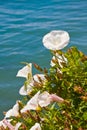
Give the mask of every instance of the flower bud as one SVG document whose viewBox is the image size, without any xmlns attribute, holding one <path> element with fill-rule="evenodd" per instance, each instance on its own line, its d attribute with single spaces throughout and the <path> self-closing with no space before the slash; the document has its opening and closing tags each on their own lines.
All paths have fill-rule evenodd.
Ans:
<svg viewBox="0 0 87 130">
<path fill-rule="evenodd" d="M 51 94 L 50 97 L 52 100 L 53 101 L 61 103 L 65 102 L 64 101 L 64 99 L 54 94 Z"/>
<path fill-rule="evenodd" d="M 80 98 L 84 101 L 86 101 L 87 103 L 87 96 L 81 96 Z"/>
<path fill-rule="evenodd" d="M 38 70 L 42 72 L 43 70 L 40 66 L 34 63 L 34 67 Z"/>
<path fill-rule="evenodd" d="M 79 86 L 74 86 L 74 91 L 80 94 L 83 93 L 83 88 Z"/>
</svg>

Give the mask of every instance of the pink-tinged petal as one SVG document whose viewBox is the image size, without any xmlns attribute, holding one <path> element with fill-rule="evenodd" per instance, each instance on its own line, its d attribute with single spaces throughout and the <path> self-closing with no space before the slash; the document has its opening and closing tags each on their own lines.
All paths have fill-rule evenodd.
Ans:
<svg viewBox="0 0 87 130">
<path fill-rule="evenodd" d="M 38 106 L 38 100 L 40 92 L 39 90 L 27 103 L 26 107 L 25 105 L 24 107 L 21 111 L 22 113 L 27 111 L 28 110 L 36 110 Z"/>
<path fill-rule="evenodd" d="M 4 119 L 3 122 L 10 130 L 15 130 L 15 128 L 8 120 Z"/>
<path fill-rule="evenodd" d="M 56 102 L 63 103 L 64 101 L 64 99 L 54 94 L 51 94 L 50 96 L 51 100 Z"/>
<path fill-rule="evenodd" d="M 11 130 L 18 130 L 18 129 L 21 125 L 21 123 L 19 122 L 14 126 L 9 122 L 10 121 L 5 119 L 4 118 L 3 123 L 5 125 L 5 129 L 7 127 Z"/>
<path fill-rule="evenodd" d="M 50 94 L 49 93 L 45 91 L 44 93 L 43 91 L 43 93 L 39 95 L 39 104 L 41 107 L 45 107 L 49 105 L 51 102 Z"/>
<path fill-rule="evenodd" d="M 43 39 L 43 44 L 47 49 L 54 50 L 60 50 L 64 48 L 64 47 L 68 45 L 70 38 L 68 32 L 60 30 L 56 30 L 52 31 L 44 36 Z"/>
<path fill-rule="evenodd" d="M 32 63 L 29 64 L 25 66 L 21 69 L 19 70 L 16 76 L 19 77 L 23 77 L 27 79 L 28 78 L 28 74 L 31 74 L 32 76 Z"/>
<path fill-rule="evenodd" d="M 3 120 L 1 120 L 0 123 L 0 128 L 2 126 L 6 129 L 7 126 L 3 123 Z"/>
<path fill-rule="evenodd" d="M 29 130 L 41 130 L 40 124 L 39 123 L 35 123 L 35 125 L 31 127 L 31 129 Z"/>
</svg>

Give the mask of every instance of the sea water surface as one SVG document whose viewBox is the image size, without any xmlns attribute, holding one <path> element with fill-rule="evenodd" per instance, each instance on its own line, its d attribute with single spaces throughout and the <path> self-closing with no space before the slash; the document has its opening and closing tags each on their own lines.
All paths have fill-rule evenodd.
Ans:
<svg viewBox="0 0 87 130">
<path fill-rule="evenodd" d="M 24 61 L 27 62 L 34 62 L 42 66 L 43 67 L 49 67 L 50 59 L 51 57 L 49 51 L 43 46 L 42 41 L 43 36 L 47 33 L 52 30 L 64 30 L 69 32 L 71 38 L 68 47 L 72 46 L 76 46 L 82 51 L 86 54 L 87 54 L 87 0 L 0 0 L 0 121 L 3 117 L 3 111 L 7 111 L 9 109 L 15 104 L 16 100 L 20 99 L 20 96 L 18 92 L 24 81 L 24 79 L 18 78 L 16 76 L 18 70 L 24 66 L 20 63 Z M 36 70 L 33 69 L 34 74 Z"/>
</svg>

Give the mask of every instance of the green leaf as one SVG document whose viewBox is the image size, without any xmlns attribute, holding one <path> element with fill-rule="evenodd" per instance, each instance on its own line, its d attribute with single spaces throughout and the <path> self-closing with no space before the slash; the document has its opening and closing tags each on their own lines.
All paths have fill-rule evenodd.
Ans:
<svg viewBox="0 0 87 130">
<path fill-rule="evenodd" d="M 84 120 L 87 121 L 87 112 L 84 112 L 83 115 Z"/>
</svg>

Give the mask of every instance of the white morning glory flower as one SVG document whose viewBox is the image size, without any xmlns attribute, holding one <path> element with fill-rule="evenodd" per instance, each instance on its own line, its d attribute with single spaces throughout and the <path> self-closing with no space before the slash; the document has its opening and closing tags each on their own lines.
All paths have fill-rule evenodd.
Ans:
<svg viewBox="0 0 87 130">
<path fill-rule="evenodd" d="M 27 91 L 24 85 L 20 88 L 19 93 L 21 95 L 27 95 Z"/>
<path fill-rule="evenodd" d="M 27 79 L 28 79 L 28 75 L 30 74 L 32 78 L 32 63 L 29 63 L 29 64 L 25 66 L 21 69 L 19 70 L 16 76 L 19 77 L 23 77 Z"/>
<path fill-rule="evenodd" d="M 21 111 L 22 113 L 27 111 L 28 110 L 36 110 L 38 107 L 38 100 L 40 92 L 39 90 L 27 103 L 27 106 L 26 104 L 22 110 L 21 108 Z"/>
<path fill-rule="evenodd" d="M 35 125 L 31 127 L 31 129 L 29 130 L 41 130 L 40 124 L 39 123 L 35 123 Z"/>
<path fill-rule="evenodd" d="M 54 50 L 60 50 L 67 46 L 69 42 L 70 38 L 68 32 L 60 30 L 55 30 L 53 31 L 52 31 L 44 36 L 43 39 L 43 44 L 47 49 Z"/>
<path fill-rule="evenodd" d="M 38 91 L 27 103 L 26 107 L 25 105 L 24 107 L 21 111 L 22 113 L 27 111 L 28 110 L 37 110 L 39 106 L 41 107 L 45 107 L 49 105 L 51 101 L 50 94 L 48 92 L 44 92 L 40 94 L 40 91 Z"/>
<path fill-rule="evenodd" d="M 28 95 L 28 93 L 32 92 L 33 88 L 34 87 L 30 84 L 26 86 L 24 85 L 20 88 L 19 93 L 21 95 Z"/>
<path fill-rule="evenodd" d="M 12 116 L 16 116 L 15 117 L 19 115 L 19 106 L 18 101 L 13 107 L 13 108 L 7 111 L 5 117 L 6 118 L 8 118 Z"/>
<path fill-rule="evenodd" d="M 50 94 L 47 92 L 45 91 L 39 95 L 39 104 L 41 107 L 45 107 L 49 105 L 51 102 Z"/>
<path fill-rule="evenodd" d="M 24 85 L 20 88 L 19 93 L 21 95 L 27 95 L 32 92 L 34 86 L 34 82 L 36 82 L 41 83 L 39 82 L 41 81 L 39 80 L 44 81 L 45 80 L 45 76 L 42 74 L 35 74 L 28 85 L 26 86 Z M 40 78 L 40 80 L 38 79 Z"/>
<path fill-rule="evenodd" d="M 21 109 L 21 113 L 26 112 L 28 110 L 37 110 L 39 106 L 40 107 L 44 107 L 48 106 L 51 102 L 56 102 L 63 103 L 64 101 L 64 99 L 60 97 L 55 94 L 49 94 L 48 92 L 44 91 L 44 92 L 40 94 L 40 91 L 38 91 L 27 103 L 24 107 L 25 108 Z"/>
</svg>

